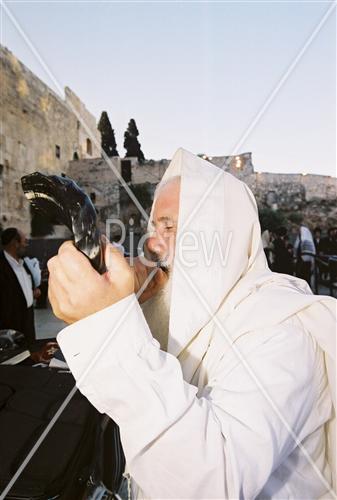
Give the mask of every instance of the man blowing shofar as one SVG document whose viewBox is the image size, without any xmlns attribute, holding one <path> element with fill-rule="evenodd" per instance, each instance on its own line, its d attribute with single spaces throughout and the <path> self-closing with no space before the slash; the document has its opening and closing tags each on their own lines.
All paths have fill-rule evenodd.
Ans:
<svg viewBox="0 0 337 500">
<path fill-rule="evenodd" d="M 49 261 L 50 281 L 49 286 L 50 300 L 56 315 L 71 324 L 59 334 L 58 340 L 80 390 L 100 412 L 108 414 L 119 426 L 134 498 L 171 499 L 214 498 L 218 499 L 287 498 L 314 499 L 326 494 L 332 496 L 331 483 L 334 470 L 332 436 L 334 411 L 335 300 L 328 297 L 314 296 L 305 282 L 288 275 L 272 273 L 267 266 L 261 242 L 257 209 L 254 197 L 244 183 L 181 148 L 175 155 L 156 193 L 151 215 L 151 232 L 146 243 L 146 257 L 161 263 L 157 270 L 138 262 L 132 268 L 118 251 L 108 244 L 106 251 L 107 274 L 99 275 L 70 241 L 63 244 L 58 255 Z M 135 293 L 140 294 L 151 272 L 154 276 L 139 299 L 146 301 L 140 306 Z"/>
</svg>

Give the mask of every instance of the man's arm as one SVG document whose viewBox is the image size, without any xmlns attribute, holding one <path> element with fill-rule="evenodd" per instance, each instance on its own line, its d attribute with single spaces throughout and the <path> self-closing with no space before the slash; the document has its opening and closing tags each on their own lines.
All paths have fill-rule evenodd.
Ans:
<svg viewBox="0 0 337 500">
<path fill-rule="evenodd" d="M 289 455 L 297 444 L 243 365 L 236 361 L 230 369 L 220 367 L 200 398 L 196 396 L 197 388 L 184 380 L 179 362 L 175 357 L 160 350 L 158 342 L 153 339 L 142 312 L 134 295 L 130 295 L 112 306 L 66 328 L 58 336 L 59 343 L 81 391 L 99 411 L 106 413 L 120 425 L 121 437 L 129 471 L 147 498 L 253 498 L 258 494 L 275 468 Z M 304 332 L 283 327 L 260 336 L 255 348 L 246 353 L 246 360 L 295 433 L 300 433 L 312 408 L 315 396 L 311 381 L 315 354 L 310 339 Z"/>
<path fill-rule="evenodd" d="M 228 363 L 219 368 L 203 392 L 197 396 L 197 388 L 184 380 L 180 364 L 176 358 L 160 350 L 159 344 L 153 339 L 134 293 L 134 274 L 129 265 L 117 250 L 107 246 L 106 255 L 107 273 L 101 276 L 91 267 L 87 258 L 77 251 L 71 242 L 66 242 L 48 265 L 50 273 L 49 295 L 54 311 L 61 319 L 74 324 L 62 331 L 58 339 L 80 389 L 98 410 L 111 416 L 120 427 L 122 441 L 129 471 L 146 496 L 152 498 L 254 498 L 263 487 L 271 474 L 296 445 L 290 431 L 308 433 L 307 420 L 312 410 L 317 390 L 312 381 L 314 370 L 314 348 L 311 338 L 304 332 L 288 325 L 266 332 L 250 333 L 256 336 L 255 348 L 246 351 L 251 342 L 242 342 L 242 354 L 279 410 L 287 418 L 288 428 L 284 423 L 242 363 L 237 363 L 228 371 Z M 319 426 L 328 416 L 315 414 L 315 425 Z M 301 491 L 302 497 L 312 497 L 312 492 Z"/>
</svg>

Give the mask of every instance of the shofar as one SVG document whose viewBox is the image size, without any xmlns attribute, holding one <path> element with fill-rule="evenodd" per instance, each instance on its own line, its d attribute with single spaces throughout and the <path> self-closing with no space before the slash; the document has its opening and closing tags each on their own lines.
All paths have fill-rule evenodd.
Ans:
<svg viewBox="0 0 337 500">
<path fill-rule="evenodd" d="M 88 257 L 92 265 L 98 272 L 103 273 L 105 270 L 103 250 L 104 246 L 101 240 L 101 236 L 97 226 L 97 220 L 96 211 L 90 199 L 79 187 L 73 180 L 65 176 L 52 175 L 48 176 L 37 172 L 21 177 L 22 187 L 26 198 L 30 201 L 31 205 L 52 222 L 63 224 L 72 232 L 74 239 L 75 246 Z"/>
</svg>

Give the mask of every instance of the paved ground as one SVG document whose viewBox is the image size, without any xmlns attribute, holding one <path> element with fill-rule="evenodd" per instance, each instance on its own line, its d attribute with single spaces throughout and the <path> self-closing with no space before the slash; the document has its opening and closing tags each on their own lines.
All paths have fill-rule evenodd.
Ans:
<svg viewBox="0 0 337 500">
<path fill-rule="evenodd" d="M 47 308 L 48 309 L 35 309 L 35 320 L 37 336 L 37 339 L 55 338 L 57 334 L 60 330 L 66 326 L 66 324 L 55 317 L 51 309 Z M 325 287 L 320 287 L 319 294 L 325 295 L 329 295 L 329 290 Z"/>
<path fill-rule="evenodd" d="M 55 338 L 57 334 L 60 330 L 66 326 L 66 324 L 55 317 L 51 309 L 47 308 L 48 309 L 35 309 L 35 318 L 36 334 L 36 338 L 39 339 Z"/>
</svg>

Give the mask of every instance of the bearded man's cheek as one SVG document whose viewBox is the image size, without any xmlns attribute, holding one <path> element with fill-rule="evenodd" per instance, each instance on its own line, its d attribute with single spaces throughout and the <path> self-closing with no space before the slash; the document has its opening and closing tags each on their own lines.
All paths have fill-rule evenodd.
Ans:
<svg viewBox="0 0 337 500">
<path fill-rule="evenodd" d="M 162 350 L 167 350 L 169 327 L 169 321 L 171 297 L 172 278 L 170 274 L 168 280 L 163 288 L 152 297 L 141 305 L 145 317 L 153 336 L 160 344 Z"/>
</svg>

